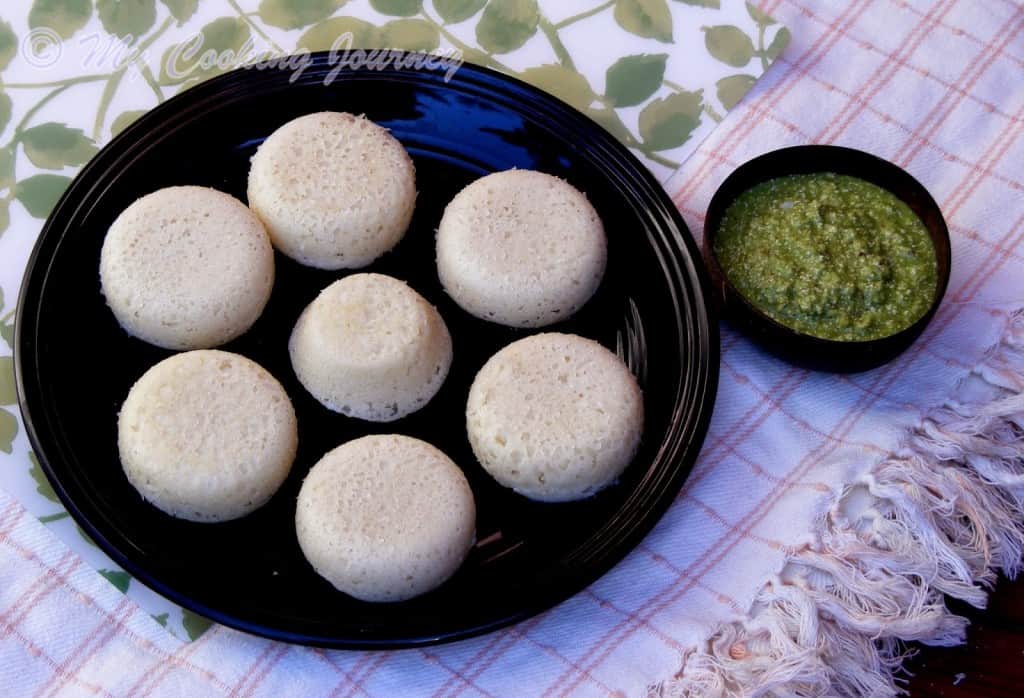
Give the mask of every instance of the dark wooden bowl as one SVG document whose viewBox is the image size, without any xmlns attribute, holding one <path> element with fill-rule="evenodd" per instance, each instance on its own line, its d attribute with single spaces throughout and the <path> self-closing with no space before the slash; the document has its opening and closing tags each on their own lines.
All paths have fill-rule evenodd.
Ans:
<svg viewBox="0 0 1024 698">
<path fill-rule="evenodd" d="M 776 150 L 753 159 L 738 167 L 721 185 L 710 202 L 705 222 L 704 255 L 724 317 L 770 352 L 791 363 L 816 370 L 835 372 L 857 372 L 877 367 L 895 358 L 916 340 L 931 320 L 943 299 L 951 273 L 951 253 L 948 229 L 937 203 L 920 183 L 900 167 L 868 153 L 849 148 L 825 145 L 804 145 Z M 724 213 L 737 197 L 759 183 L 787 175 L 821 173 L 825 172 L 854 176 L 888 190 L 908 205 L 928 229 L 936 251 L 938 281 L 934 299 L 928 311 L 914 324 L 892 335 L 868 341 L 847 341 L 823 339 L 790 328 L 773 319 L 749 302 L 733 285 L 722 271 L 715 252 L 714 243 Z"/>
</svg>

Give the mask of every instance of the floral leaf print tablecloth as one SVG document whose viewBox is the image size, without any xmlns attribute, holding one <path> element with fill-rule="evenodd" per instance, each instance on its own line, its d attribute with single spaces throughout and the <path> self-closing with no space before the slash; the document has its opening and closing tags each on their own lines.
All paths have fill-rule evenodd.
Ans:
<svg viewBox="0 0 1024 698">
<path fill-rule="evenodd" d="M 464 58 L 522 78 L 558 96 L 589 115 L 637 153 L 665 180 L 753 85 L 789 42 L 789 31 L 766 14 L 740 0 L 208 0 L 9 0 L 0 7 L 0 358 L 0 485 L 110 582 L 181 639 L 196 639 L 210 622 L 174 605 L 131 578 L 89 540 L 63 509 L 30 450 L 16 406 L 12 358 L 14 310 L 24 266 L 45 218 L 77 171 L 105 143 L 151 107 L 230 66 L 301 50 L 325 50 L 337 46 L 402 48 Z M 214 67 L 201 59 L 210 50 L 228 62 Z M 201 37 L 201 49 L 190 55 L 187 48 Z"/>
</svg>

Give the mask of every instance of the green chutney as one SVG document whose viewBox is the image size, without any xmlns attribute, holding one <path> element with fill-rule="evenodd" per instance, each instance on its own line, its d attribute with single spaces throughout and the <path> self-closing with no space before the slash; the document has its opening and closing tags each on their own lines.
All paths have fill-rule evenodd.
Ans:
<svg viewBox="0 0 1024 698">
<path fill-rule="evenodd" d="M 851 176 L 823 173 L 781 177 L 758 184 L 738 197 L 725 212 L 713 245 L 721 268 L 732 284 L 749 302 L 783 325 L 807 334 L 830 340 L 863 341 L 889 336 L 909 327 L 926 313 L 933 302 L 937 284 L 936 251 L 926 226 L 903 201 L 881 187 Z"/>
</svg>

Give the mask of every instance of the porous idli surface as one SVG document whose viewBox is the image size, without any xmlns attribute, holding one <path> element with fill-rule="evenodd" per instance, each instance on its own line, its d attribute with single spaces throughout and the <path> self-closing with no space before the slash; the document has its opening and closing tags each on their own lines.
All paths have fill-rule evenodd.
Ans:
<svg viewBox="0 0 1024 698">
<path fill-rule="evenodd" d="M 464 188 L 446 207 L 436 237 L 438 274 L 446 292 L 465 310 L 480 318 L 515 327 L 540 327 L 568 318 L 587 302 L 599 286 L 606 266 L 607 246 L 603 223 L 585 195 L 563 180 L 541 172 L 525 170 L 513 170 L 487 175 Z"/>
<path fill-rule="evenodd" d="M 296 515 L 296 532 L 301 549 L 318 574 L 345 593 L 368 602 L 404 601 L 437 588 L 459 568 L 474 542 L 476 509 L 472 492 L 461 470 L 441 451 L 424 441 L 401 435 L 373 435 L 350 441 L 327 453 L 310 471 L 299 492 Z"/>
<path fill-rule="evenodd" d="M 161 189 L 137 200 L 118 216 L 107 232 L 101 251 L 100 276 L 103 296 L 121 326 L 132 336 L 173 351 L 217 347 L 245 333 L 261 314 L 271 294 L 274 281 L 274 253 L 262 223 L 243 203 L 223 192 L 204 187 L 182 186 Z"/>
<path fill-rule="evenodd" d="M 266 503 L 286 479 L 295 457 L 298 437 L 296 416 L 286 391 L 270 373 L 244 356 L 217 350 L 198 350 L 175 355 L 153 366 L 133 385 L 121 409 L 118 422 L 118 445 L 121 462 L 128 480 L 145 499 L 171 516 L 198 522 L 220 522 L 242 517 Z"/>
<path fill-rule="evenodd" d="M 544 333 L 511 343 L 489 359 L 476 376 L 470 390 L 466 413 L 468 438 L 479 463 L 500 483 L 529 498 L 542 501 L 559 502 L 586 498 L 612 483 L 630 462 L 638 447 L 643 427 L 643 399 L 637 381 L 619 357 L 595 341 L 570 334 Z"/>
<path fill-rule="evenodd" d="M 361 273 L 346 277 L 328 286 L 301 314 L 293 330 L 289 344 L 292 365 L 300 382 L 318 401 L 332 411 L 374 422 L 391 422 L 424 407 L 442 386 L 452 362 L 452 341 L 444 320 L 433 306 L 404 282 L 386 275 Z"/>
<path fill-rule="evenodd" d="M 252 159 L 248 182 L 248 204 L 265 225 L 275 248 L 302 264 L 323 269 L 361 268 L 393 248 L 404 236 L 412 217 L 416 197 L 414 164 L 403 145 L 385 129 L 363 117 L 341 112 L 321 112 L 300 117 L 280 127 L 260 147 Z"/>
</svg>

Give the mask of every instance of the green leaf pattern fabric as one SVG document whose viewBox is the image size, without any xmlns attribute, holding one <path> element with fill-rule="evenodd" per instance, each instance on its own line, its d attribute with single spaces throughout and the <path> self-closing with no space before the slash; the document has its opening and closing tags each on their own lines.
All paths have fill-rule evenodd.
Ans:
<svg viewBox="0 0 1024 698">
<path fill-rule="evenodd" d="M 480 45 L 485 51 L 496 54 L 508 53 L 521 47 L 536 33 L 540 19 L 539 7 L 536 0 L 490 0 L 484 10 L 476 29 L 476 36 Z"/>
<path fill-rule="evenodd" d="M 143 35 L 154 25 L 156 17 L 156 0 L 96 0 L 96 8 L 103 27 L 109 34 L 119 37 L 138 37 Z"/>
<path fill-rule="evenodd" d="M 266 24 L 284 29 L 295 29 L 307 26 L 330 17 L 344 2 L 344 0 L 304 0 L 300 2 L 293 0 L 262 0 L 259 6 L 259 17 Z"/>
<path fill-rule="evenodd" d="M 92 14 L 92 0 L 33 0 L 28 17 L 28 24 L 31 29 L 47 28 L 53 30 L 62 38 L 69 39 L 88 22 Z"/>
<path fill-rule="evenodd" d="M 198 8 L 198 0 L 160 0 L 166 6 L 170 13 L 177 21 L 182 23 L 190 19 Z"/>
<path fill-rule="evenodd" d="M 451 24 L 458 23 L 466 20 L 478 13 L 487 4 L 487 0 L 434 0 L 433 6 L 443 22 Z"/>
<path fill-rule="evenodd" d="M 641 37 L 653 38 L 664 43 L 671 43 L 673 39 L 673 18 L 668 5 L 668 0 L 617 0 L 615 4 L 614 15 L 616 22 L 627 31 Z"/>
<path fill-rule="evenodd" d="M 21 140 L 26 154 L 30 161 L 38 167 L 45 169 L 59 170 L 69 165 L 75 166 L 82 165 L 90 159 L 97 151 L 95 144 L 79 129 L 73 129 L 64 124 L 50 122 L 29 128 L 22 133 Z"/>
<path fill-rule="evenodd" d="M 18 40 L 10 24 L 4 21 L 0 20 L 0 71 L 5 70 L 15 56 L 18 46 Z"/>
<path fill-rule="evenodd" d="M 279 56 L 299 50 L 328 50 L 340 41 L 354 48 L 397 48 L 453 54 L 528 81 L 579 109 L 632 149 L 661 179 L 667 179 L 784 50 L 790 39 L 788 30 L 755 6 L 738 0 L 335 0 L 26 0 L 0 3 L 0 484 L 93 567 L 183 641 L 199 637 L 211 624 L 137 584 L 78 529 L 45 476 L 45 468 L 30 451 L 16 403 L 12 353 L 16 296 L 32 242 L 77 171 L 104 145 L 161 102 L 206 79 L 259 57 Z"/>
<path fill-rule="evenodd" d="M 662 86 L 668 54 L 641 54 L 634 56 L 627 56 L 620 59 L 608 69 L 606 76 L 606 95 L 614 107 L 633 106 L 642 103 L 654 94 Z"/>
</svg>

